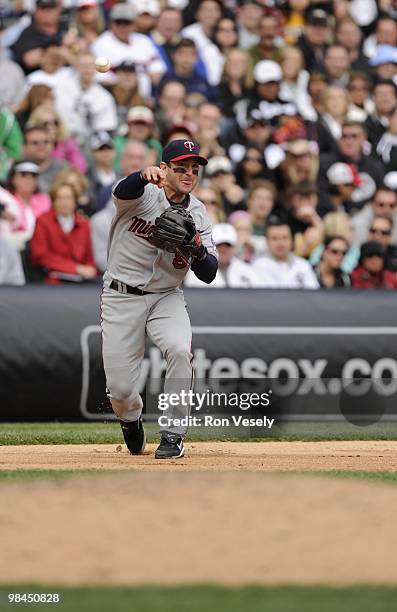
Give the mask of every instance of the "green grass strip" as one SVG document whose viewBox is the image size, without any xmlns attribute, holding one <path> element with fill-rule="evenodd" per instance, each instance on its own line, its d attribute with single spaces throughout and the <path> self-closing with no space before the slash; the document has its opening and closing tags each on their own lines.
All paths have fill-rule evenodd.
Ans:
<svg viewBox="0 0 397 612">
<path fill-rule="evenodd" d="M 138 466 L 127 469 L 114 469 L 116 470 L 102 468 L 82 469 L 70 470 L 72 469 L 22 469 L 0 470 L 0 481 L 8 481 L 31 480 L 39 478 L 56 479 L 61 479 L 69 477 L 111 475 L 120 474 L 129 475 L 143 472 Z M 304 471 L 274 470 L 272 471 L 255 472 L 257 477 L 265 476 L 269 474 L 291 475 L 314 476 L 324 476 L 328 478 L 344 478 L 357 480 L 361 480 L 367 482 L 377 482 L 394 485 L 397 484 L 397 472 L 383 472 L 329 470 L 310 470 Z M 217 477 L 218 472 L 214 472 L 214 478 Z"/>
<path fill-rule="evenodd" d="M 366 427 L 355 426 L 348 423 L 340 423 L 291 423 L 281 426 L 276 426 L 270 430 L 265 430 L 265 436 L 258 429 L 236 428 L 223 429 L 207 428 L 198 428 L 189 430 L 189 441 L 285 441 L 358 440 L 397 440 L 397 423 L 379 423 Z M 123 440 L 119 424 L 114 422 L 98 423 L 85 422 L 81 423 L 0 423 L 0 446 L 9 445 L 46 444 L 121 444 Z M 145 424 L 148 442 L 153 443 L 158 441 L 158 427 L 155 423 Z"/>
<path fill-rule="evenodd" d="M 0 470 L 0 481 L 8 481 L 31 480 L 39 478 L 54 479 L 62 479 L 67 477 L 88 476 L 97 476 L 106 474 L 109 475 L 128 473 L 133 473 L 139 470 L 132 468 L 128 470 L 111 470 L 100 468 L 94 468 L 92 469 L 79 469 L 75 470 L 67 469 L 26 469 Z"/>
<path fill-rule="evenodd" d="M 119 612 L 123 611 L 136 612 L 306 612 L 396 612 L 397 587 L 369 586 L 357 586 L 344 588 L 280 586 L 270 587 L 251 586 L 239 588 L 232 588 L 206 585 L 166 587 L 158 586 L 124 587 L 74 588 L 13 585 L 0 588 L 0 609 L 13 609 L 28 608 L 38 610 L 58 609 L 63 612 L 92 612 L 105 611 Z M 62 604 L 7 605 L 9 592 L 44 593 L 60 593 Z"/>
<path fill-rule="evenodd" d="M 383 483 L 392 484 L 397 484 L 397 472 L 376 471 L 372 472 L 371 471 L 327 470 L 317 470 L 313 471 L 308 471 L 304 472 L 300 471 L 295 471 L 292 473 L 297 474 L 323 476 L 335 478 L 343 478 Z M 290 474 L 293 472 L 282 472 Z"/>
</svg>

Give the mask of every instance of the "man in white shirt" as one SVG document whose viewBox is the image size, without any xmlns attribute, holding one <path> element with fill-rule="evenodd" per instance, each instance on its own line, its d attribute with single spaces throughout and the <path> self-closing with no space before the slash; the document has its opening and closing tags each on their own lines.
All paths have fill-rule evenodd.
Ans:
<svg viewBox="0 0 397 612">
<path fill-rule="evenodd" d="M 217 248 L 219 257 L 218 264 L 218 270 L 215 278 L 210 285 L 203 282 L 190 270 L 187 275 L 184 284 L 186 287 L 203 288 L 211 287 L 216 288 L 253 288 L 258 285 L 255 273 L 250 264 L 241 261 L 235 256 L 237 241 L 237 234 L 235 229 L 231 224 L 225 223 L 219 223 L 213 227 L 212 235 L 214 243 Z"/>
<path fill-rule="evenodd" d="M 138 78 L 140 96 L 149 97 L 151 93 L 151 83 L 158 83 L 166 68 L 165 64 L 151 39 L 146 35 L 133 31 L 135 15 L 133 7 L 127 4 L 115 4 L 110 12 L 110 20 L 109 29 L 102 33 L 94 42 L 91 47 L 92 53 L 96 56 L 107 57 L 112 67 L 118 66 L 124 61 L 129 60 L 135 64 Z M 113 76 L 112 71 L 100 75 L 100 82 L 110 82 Z"/>
<path fill-rule="evenodd" d="M 258 258 L 253 264 L 253 268 L 257 275 L 257 286 L 264 288 L 297 289 L 319 289 L 319 284 L 315 274 L 309 262 L 304 259 L 293 254 L 293 238 L 291 230 L 288 224 L 276 217 L 270 218 L 266 230 L 266 238 L 269 255 Z"/>
<path fill-rule="evenodd" d="M 104 87 L 96 82 L 96 73 L 93 55 L 85 52 L 78 57 L 76 64 L 77 75 L 60 79 L 54 89 L 56 101 L 56 107 L 71 134 L 82 144 L 95 132 L 113 132 L 117 127 L 117 113 L 115 99 Z"/>
</svg>

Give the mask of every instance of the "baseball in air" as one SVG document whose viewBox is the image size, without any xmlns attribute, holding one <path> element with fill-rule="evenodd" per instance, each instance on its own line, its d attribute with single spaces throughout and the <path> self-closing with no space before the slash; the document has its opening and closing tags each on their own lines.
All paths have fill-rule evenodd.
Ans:
<svg viewBox="0 0 397 612">
<path fill-rule="evenodd" d="M 108 59 L 104 57 L 97 57 L 95 60 L 95 65 L 96 71 L 101 73 L 105 73 L 110 70 L 110 63 Z"/>
</svg>

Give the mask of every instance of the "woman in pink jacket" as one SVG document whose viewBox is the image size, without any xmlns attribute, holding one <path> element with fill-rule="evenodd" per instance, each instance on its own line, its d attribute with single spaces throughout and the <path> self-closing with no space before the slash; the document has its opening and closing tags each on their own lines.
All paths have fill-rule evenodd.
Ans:
<svg viewBox="0 0 397 612">
<path fill-rule="evenodd" d="M 39 192 L 38 189 L 38 180 L 40 172 L 40 168 L 34 163 L 28 160 L 23 160 L 15 163 L 11 169 L 8 177 L 7 186 L 8 193 L 12 195 L 18 207 L 18 214 L 16 219 L 12 226 L 12 233 L 18 248 L 23 249 L 26 243 L 32 237 L 37 219 L 51 208 L 51 200 L 48 194 Z"/>
</svg>

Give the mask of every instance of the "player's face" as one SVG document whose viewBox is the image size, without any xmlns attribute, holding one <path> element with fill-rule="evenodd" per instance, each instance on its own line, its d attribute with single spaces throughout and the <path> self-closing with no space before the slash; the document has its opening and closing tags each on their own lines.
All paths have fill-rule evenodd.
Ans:
<svg viewBox="0 0 397 612">
<path fill-rule="evenodd" d="M 171 162 L 165 166 L 166 172 L 166 180 L 168 184 L 176 193 L 183 194 L 188 194 L 196 188 L 199 178 L 200 164 L 194 159 L 186 160 L 175 162 Z"/>
</svg>

